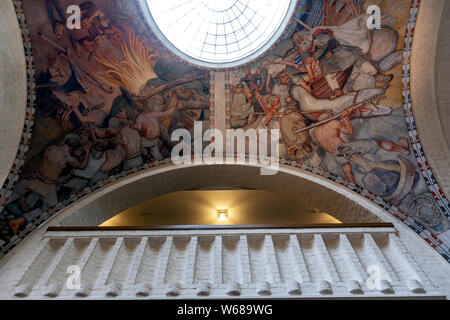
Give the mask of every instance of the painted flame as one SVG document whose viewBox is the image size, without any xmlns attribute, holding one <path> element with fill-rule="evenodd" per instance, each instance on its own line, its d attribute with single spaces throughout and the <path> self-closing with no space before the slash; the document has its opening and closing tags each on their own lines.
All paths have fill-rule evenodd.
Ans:
<svg viewBox="0 0 450 320">
<path fill-rule="evenodd" d="M 138 36 L 137 37 L 133 31 L 128 31 L 128 44 L 124 42 L 121 44 L 121 48 L 124 59 L 120 61 L 115 61 L 110 57 L 105 58 L 102 54 L 97 51 L 93 58 L 107 68 L 107 71 L 100 77 L 112 85 L 121 86 L 138 95 L 140 91 L 150 79 L 158 78 L 154 70 L 155 61 L 152 61 L 153 58 L 159 56 L 159 52 L 156 51 L 152 53 L 153 49 L 144 43 L 142 37 Z"/>
</svg>

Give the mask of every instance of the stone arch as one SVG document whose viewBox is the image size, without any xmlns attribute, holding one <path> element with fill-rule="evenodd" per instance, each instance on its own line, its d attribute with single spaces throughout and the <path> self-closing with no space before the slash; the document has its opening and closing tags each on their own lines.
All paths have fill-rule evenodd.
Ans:
<svg viewBox="0 0 450 320">
<path fill-rule="evenodd" d="M 153 198 L 176 191 L 193 190 L 206 187 L 223 186 L 264 190 L 278 193 L 298 199 L 329 213 L 337 219 L 345 223 L 366 223 L 387 221 L 386 217 L 393 218 L 387 213 L 382 214 L 383 210 L 364 197 L 350 191 L 340 184 L 299 169 L 286 166 L 282 166 L 276 176 L 268 176 L 260 175 L 260 167 L 256 165 L 244 164 L 240 165 L 188 165 L 180 166 L 168 165 L 148 170 L 126 177 L 115 183 L 110 184 L 94 192 L 58 213 L 52 220 L 51 225 L 70 226 L 97 226 L 122 211 Z"/>
</svg>

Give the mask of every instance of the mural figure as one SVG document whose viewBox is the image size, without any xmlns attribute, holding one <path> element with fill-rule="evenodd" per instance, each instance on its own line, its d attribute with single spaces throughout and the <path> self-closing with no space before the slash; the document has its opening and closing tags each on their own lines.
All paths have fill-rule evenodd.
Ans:
<svg viewBox="0 0 450 320">
<path fill-rule="evenodd" d="M 164 112 L 146 112 L 140 109 L 136 109 L 136 121 L 133 125 L 132 128 L 139 131 L 142 131 L 142 141 L 141 150 L 144 152 L 143 157 L 146 159 L 152 158 L 158 161 L 162 160 L 164 158 L 159 149 L 159 143 L 158 139 L 160 135 L 159 120 L 161 118 L 164 116 Z"/>
<path fill-rule="evenodd" d="M 123 40 L 123 34 L 121 30 L 113 24 L 102 9 L 94 4 L 91 0 L 80 4 L 79 6 L 81 11 L 82 17 L 81 23 L 82 27 L 80 34 L 77 34 L 77 30 L 72 32 L 77 35 L 74 37 L 75 43 L 75 49 L 78 56 L 83 55 L 83 48 L 88 54 L 90 60 L 100 42 L 107 39 L 115 46 L 119 46 Z"/>
<path fill-rule="evenodd" d="M 54 206 L 58 203 L 57 188 L 58 179 L 63 171 L 68 167 L 78 168 L 82 164 L 72 155 L 80 146 L 79 136 L 73 134 L 69 134 L 65 138 L 61 146 L 51 145 L 46 148 L 35 172 L 23 178 L 16 184 L 13 196 L 11 197 L 10 201 L 13 202 L 17 199 L 18 203 L 23 204 L 22 207 L 27 207 L 26 201 L 30 199 L 30 195 L 33 194 L 35 201 L 38 197 L 43 205 L 33 210 L 26 210 L 21 217 L 8 221 L 12 231 L 17 231 L 19 225 L 31 221 L 39 216 L 44 211 Z"/>
</svg>

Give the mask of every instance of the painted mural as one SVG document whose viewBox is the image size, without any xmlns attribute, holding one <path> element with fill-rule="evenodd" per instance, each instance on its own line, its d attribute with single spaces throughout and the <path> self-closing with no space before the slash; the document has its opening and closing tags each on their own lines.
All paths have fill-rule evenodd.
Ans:
<svg viewBox="0 0 450 320">
<path fill-rule="evenodd" d="M 109 176 L 168 158 L 174 145 L 169 136 L 178 128 L 192 129 L 195 121 L 204 121 L 204 128 L 209 128 L 209 72 L 193 68 L 174 59 L 149 31 L 136 8 L 136 3 L 129 1 L 104 1 L 30 0 L 22 1 L 34 50 L 34 61 L 36 69 L 36 85 L 35 124 L 27 160 L 7 204 L 0 213 L 0 238 L 6 242 L 19 233 L 30 223 L 39 219 L 43 213 L 87 188 L 105 179 Z M 66 26 L 66 7 L 77 3 L 81 10 L 81 30 L 69 30 Z"/>
<path fill-rule="evenodd" d="M 202 121 L 204 130 L 213 124 L 215 73 L 193 67 L 174 57 L 153 35 L 143 20 L 135 2 L 126 0 L 13 0 L 22 29 L 28 66 L 29 96 L 26 129 L 16 164 L 0 193 L 2 208 L 0 215 L 0 257 L 50 216 L 94 190 L 129 174 L 166 162 L 174 145 L 170 140 L 171 133 L 178 128 L 192 129 L 194 121 Z M 415 132 L 409 97 L 409 59 L 414 28 L 420 0 L 299 0 L 298 10 L 281 40 L 263 57 L 241 68 L 226 72 L 225 80 L 227 128 L 281 129 L 281 163 L 301 168 L 336 181 L 376 203 L 405 223 L 450 261 L 449 247 L 438 236 L 449 229 L 449 204 L 432 175 Z M 82 11 L 82 30 L 65 29 L 65 7 L 77 3 Z M 368 3 L 379 5 L 382 10 L 382 29 L 368 31 L 366 11 Z M 34 121 L 33 135 L 29 125 Z"/>
<path fill-rule="evenodd" d="M 334 175 L 349 184 L 362 187 L 400 210 L 437 235 L 449 229 L 449 220 L 441 210 L 423 177 L 417 164 L 404 116 L 402 89 L 402 74 L 405 27 L 410 11 L 411 1 L 342 1 L 303 1 L 286 35 L 266 57 L 245 67 L 230 72 L 228 76 L 227 127 L 233 129 L 280 129 L 281 137 L 280 157 L 286 163 L 301 166 Z M 379 5 L 382 10 L 381 28 L 369 31 L 367 27 L 367 7 L 368 3 Z"/>
</svg>

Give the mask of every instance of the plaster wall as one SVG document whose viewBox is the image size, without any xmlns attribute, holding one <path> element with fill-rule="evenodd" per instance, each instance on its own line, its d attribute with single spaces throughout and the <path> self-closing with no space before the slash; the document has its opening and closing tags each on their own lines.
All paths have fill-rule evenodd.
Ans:
<svg viewBox="0 0 450 320">
<path fill-rule="evenodd" d="M 12 1 L 2 1 L 0 4 L 0 110 L 0 145 L 2 149 L 0 153 L 0 185 L 3 185 L 13 165 L 22 136 L 22 132 L 24 125 L 26 111 L 27 95 L 27 89 L 26 64 L 23 46 L 23 41 L 14 6 Z"/>
</svg>

